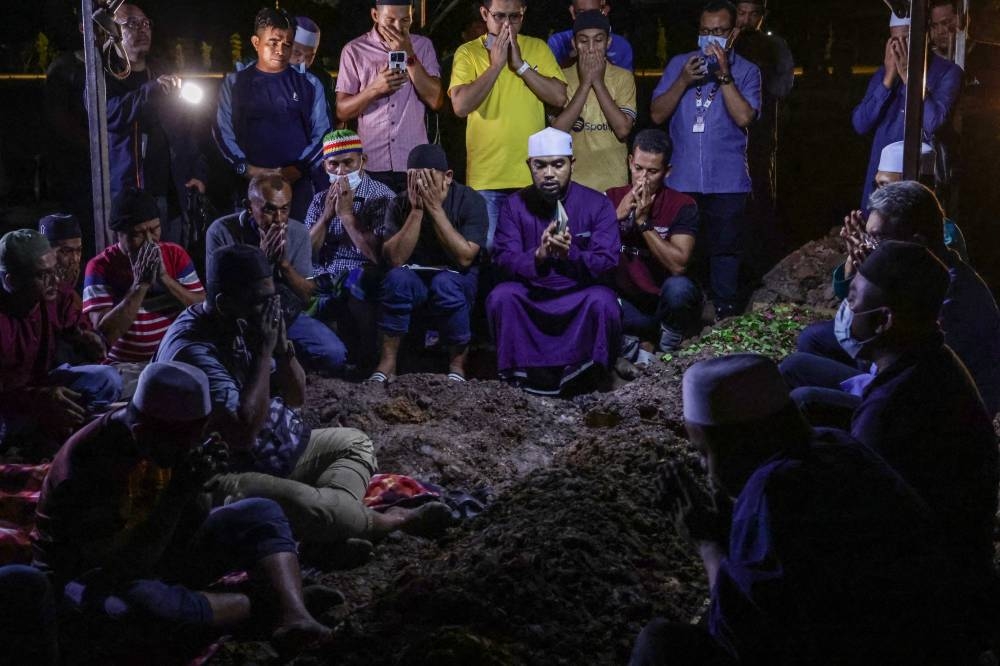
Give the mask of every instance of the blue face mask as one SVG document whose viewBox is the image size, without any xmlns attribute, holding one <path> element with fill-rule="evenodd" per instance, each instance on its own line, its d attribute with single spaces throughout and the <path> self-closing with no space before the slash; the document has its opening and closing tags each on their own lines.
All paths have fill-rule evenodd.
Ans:
<svg viewBox="0 0 1000 666">
<path fill-rule="evenodd" d="M 728 39 L 728 37 L 709 35 L 698 35 L 698 45 L 701 51 L 706 54 L 709 44 L 714 43 L 718 45 L 721 49 L 726 50 Z"/>
<path fill-rule="evenodd" d="M 834 321 L 835 337 L 842 348 L 853 360 L 858 358 L 864 346 L 875 340 L 878 334 L 872 336 L 864 340 L 858 340 L 854 338 L 851 331 L 853 320 L 856 314 L 863 315 L 881 309 L 876 308 L 858 313 L 854 313 L 846 299 L 841 302 Z"/>
</svg>

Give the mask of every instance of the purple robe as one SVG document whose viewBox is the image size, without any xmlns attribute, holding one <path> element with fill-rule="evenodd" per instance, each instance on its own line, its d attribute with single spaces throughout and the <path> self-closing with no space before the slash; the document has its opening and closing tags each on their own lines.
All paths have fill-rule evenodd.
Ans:
<svg viewBox="0 0 1000 666">
<path fill-rule="evenodd" d="M 569 220 L 568 227 L 573 239 L 567 258 L 550 258 L 537 267 L 534 255 L 543 233 L 553 218 L 555 207 L 541 198 L 534 187 L 528 187 L 508 197 L 501 209 L 495 237 L 493 260 L 508 281 L 500 284 L 491 292 L 486 304 L 488 318 L 497 344 L 498 368 L 502 374 L 516 369 L 573 366 L 593 362 L 610 368 L 617 356 L 621 327 L 621 311 L 615 293 L 607 285 L 618 262 L 620 239 L 615 209 L 604 194 L 572 182 L 563 202 Z"/>
</svg>

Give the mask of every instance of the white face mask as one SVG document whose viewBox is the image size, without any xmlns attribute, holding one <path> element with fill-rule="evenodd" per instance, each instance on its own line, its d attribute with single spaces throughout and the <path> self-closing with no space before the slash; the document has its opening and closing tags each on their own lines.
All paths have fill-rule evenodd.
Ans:
<svg viewBox="0 0 1000 666">
<path fill-rule="evenodd" d="M 349 187 L 353 192 L 360 185 L 362 178 L 361 171 L 360 169 L 352 171 L 342 175 L 334 174 L 328 174 L 329 182 L 331 183 L 338 182 L 340 178 L 345 177 L 347 178 Z"/>
<path fill-rule="evenodd" d="M 878 334 L 864 340 L 858 340 L 853 337 L 851 330 L 854 316 L 858 314 L 866 314 L 882 308 L 875 308 L 855 314 L 845 298 L 840 305 L 834 321 L 836 339 L 844 351 L 853 359 L 857 359 L 864 346 L 870 343 L 877 338 Z"/>
</svg>

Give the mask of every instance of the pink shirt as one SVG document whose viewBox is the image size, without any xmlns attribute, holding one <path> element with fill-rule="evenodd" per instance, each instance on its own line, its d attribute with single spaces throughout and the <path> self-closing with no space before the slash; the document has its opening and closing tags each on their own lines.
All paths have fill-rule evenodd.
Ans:
<svg viewBox="0 0 1000 666">
<path fill-rule="evenodd" d="M 358 116 L 358 132 L 367 155 L 366 169 L 373 172 L 394 171 L 405 171 L 408 154 L 415 146 L 428 143 L 425 124 L 425 107 L 411 81 L 407 82 L 393 94 L 376 99 Z M 371 83 L 388 64 L 388 48 L 374 29 L 350 42 L 342 50 L 336 86 L 337 93 L 357 94 Z M 440 69 L 432 43 L 427 37 L 410 34 L 415 57 L 431 77 L 440 77 Z"/>
</svg>

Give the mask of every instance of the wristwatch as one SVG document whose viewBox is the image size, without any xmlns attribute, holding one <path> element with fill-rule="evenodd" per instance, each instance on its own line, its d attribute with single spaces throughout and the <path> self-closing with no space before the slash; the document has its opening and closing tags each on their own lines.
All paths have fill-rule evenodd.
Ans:
<svg viewBox="0 0 1000 666">
<path fill-rule="evenodd" d="M 733 83 L 733 78 L 729 75 L 719 73 L 721 74 L 716 75 L 716 79 L 720 85 L 727 85 Z"/>
<path fill-rule="evenodd" d="M 648 231 L 652 231 L 655 227 L 651 222 L 647 220 L 647 221 L 641 224 L 637 225 L 637 229 L 643 234 Z"/>
<path fill-rule="evenodd" d="M 240 161 L 235 164 L 234 170 L 235 170 L 236 175 L 243 177 L 246 174 L 248 166 L 245 161 Z"/>
<path fill-rule="evenodd" d="M 527 61 L 523 61 L 522 64 L 516 71 L 517 76 L 522 77 L 525 72 L 531 69 L 531 65 Z"/>
</svg>

